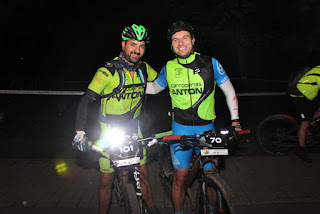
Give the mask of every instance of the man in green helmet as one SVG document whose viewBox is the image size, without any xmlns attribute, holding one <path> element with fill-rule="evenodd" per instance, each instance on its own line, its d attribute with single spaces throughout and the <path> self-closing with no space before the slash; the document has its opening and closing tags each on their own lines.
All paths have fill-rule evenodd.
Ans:
<svg viewBox="0 0 320 214">
<path fill-rule="evenodd" d="M 101 131 L 100 138 L 106 135 L 109 129 L 120 124 L 127 124 L 130 120 L 138 118 L 140 114 L 142 104 L 145 94 L 146 85 L 147 81 L 153 81 L 157 76 L 157 72 L 148 64 L 140 59 L 144 54 L 146 49 L 146 45 L 150 40 L 148 30 L 141 25 L 134 24 L 125 28 L 122 33 L 122 51 L 119 56 L 113 60 L 106 63 L 104 67 L 99 68 L 80 101 L 76 115 L 76 122 L 75 124 L 76 134 L 73 141 L 81 144 L 85 136 L 88 108 L 89 104 L 101 97 L 101 103 L 99 119 Z M 112 185 L 114 177 L 114 170 L 110 165 L 110 161 L 107 153 L 103 153 L 104 157 L 99 158 L 100 172 L 99 203 L 99 208 L 100 214 L 106 214 L 109 210 L 111 198 Z M 140 177 L 141 175 L 141 185 L 143 197 L 146 204 L 149 209 L 149 213 L 159 213 L 153 202 L 151 187 L 148 179 L 148 175 L 146 165 L 146 152 L 144 148 L 143 153 L 143 158 L 140 162 L 141 166 Z M 76 149 L 83 150 L 83 146 L 76 146 Z"/>
</svg>

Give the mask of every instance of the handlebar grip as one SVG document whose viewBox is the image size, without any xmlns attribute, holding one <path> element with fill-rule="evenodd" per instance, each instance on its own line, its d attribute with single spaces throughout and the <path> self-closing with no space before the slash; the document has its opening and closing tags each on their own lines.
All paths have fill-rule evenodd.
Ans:
<svg viewBox="0 0 320 214">
<path fill-rule="evenodd" d="M 245 129 L 247 130 L 241 130 L 237 132 L 238 135 L 249 134 L 251 133 L 251 130 L 249 129 Z"/>
<path fill-rule="evenodd" d="M 164 141 L 177 140 L 181 140 L 181 135 L 172 135 L 170 136 L 164 136 L 163 139 Z"/>
<path fill-rule="evenodd" d="M 156 139 L 157 138 L 163 138 L 164 136 L 168 136 L 173 134 L 173 132 L 172 131 L 168 131 L 166 132 L 155 134 Z"/>
</svg>

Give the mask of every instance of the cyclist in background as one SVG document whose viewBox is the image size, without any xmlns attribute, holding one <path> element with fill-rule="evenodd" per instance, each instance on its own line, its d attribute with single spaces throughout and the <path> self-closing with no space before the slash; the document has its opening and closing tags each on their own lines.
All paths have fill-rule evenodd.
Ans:
<svg viewBox="0 0 320 214">
<path fill-rule="evenodd" d="M 140 113 L 145 94 L 145 89 L 147 81 L 153 81 L 157 76 L 157 72 L 148 64 L 141 60 L 146 50 L 146 45 L 150 40 L 148 30 L 143 26 L 134 24 L 125 28 L 122 32 L 122 40 L 121 44 L 122 48 L 120 55 L 113 60 L 106 63 L 104 67 L 99 68 L 81 99 L 76 115 L 76 122 L 75 124 L 76 134 L 73 141 L 77 142 L 81 142 L 85 135 L 86 126 L 89 104 L 101 97 L 101 103 L 99 119 L 101 130 L 100 137 L 104 136 L 112 126 L 120 124 L 126 124 L 130 119 L 134 119 L 138 117 Z M 109 155 L 104 152 L 105 157 L 99 158 L 100 172 L 99 203 L 99 208 L 100 214 L 106 214 L 109 210 L 111 198 L 112 186 L 114 175 L 114 170 L 110 165 Z M 152 196 L 151 186 L 149 182 L 146 164 L 146 150 L 144 149 L 143 154 L 143 158 L 140 163 L 141 167 L 140 176 L 141 174 L 141 185 L 144 200 L 149 210 L 149 213 L 159 213 L 158 209 L 155 207 Z"/>
<path fill-rule="evenodd" d="M 296 151 L 296 155 L 301 158 L 305 162 L 309 163 L 313 161 L 309 156 L 306 150 L 305 145 L 307 131 L 309 127 L 311 118 L 315 118 L 320 116 L 320 97 L 319 93 L 320 83 L 320 66 L 316 66 L 310 70 L 300 79 L 296 85 L 297 93 L 293 94 L 290 94 L 290 99 L 293 105 L 293 109 L 300 123 L 298 133 L 298 139 L 299 143 L 298 148 Z"/>
<path fill-rule="evenodd" d="M 176 57 L 175 59 L 168 61 L 162 69 L 158 78 L 153 82 L 147 84 L 147 94 L 156 94 L 168 87 L 173 109 L 172 131 L 176 135 L 192 135 L 197 132 L 201 135 L 204 131 L 211 130 L 215 131 L 213 122 L 216 117 L 214 109 L 215 100 L 214 97 L 216 83 L 225 94 L 231 117 L 232 126 L 236 126 L 238 130 L 241 129 L 239 120 L 238 109 L 238 103 L 235 91 L 231 82 L 221 65 L 216 59 L 211 57 L 202 55 L 193 51 L 195 40 L 193 27 L 186 22 L 179 21 L 172 24 L 168 30 L 168 38 L 171 43 L 171 48 Z M 189 171 L 192 149 L 185 151 L 178 150 L 182 147 L 177 147 L 175 143 L 171 147 L 172 162 L 174 169 L 174 175 L 172 189 L 172 196 L 174 208 L 176 214 L 182 214 L 185 194 L 184 189 L 184 183 Z M 212 187 L 206 191 L 213 194 L 209 194 L 209 205 L 210 213 L 215 213 L 215 201 Z M 205 171 L 212 171 L 213 166 L 211 163 L 204 166 Z"/>
</svg>

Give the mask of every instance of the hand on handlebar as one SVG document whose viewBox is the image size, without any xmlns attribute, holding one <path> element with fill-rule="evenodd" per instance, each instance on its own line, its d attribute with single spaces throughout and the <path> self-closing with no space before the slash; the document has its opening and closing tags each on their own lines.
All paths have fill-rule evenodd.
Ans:
<svg viewBox="0 0 320 214">
<path fill-rule="evenodd" d="M 237 131 L 241 131 L 242 130 L 242 126 L 239 124 L 240 125 L 235 125 L 234 127 L 236 132 Z"/>
<path fill-rule="evenodd" d="M 77 150 L 84 152 L 87 150 L 87 146 L 86 144 L 87 138 L 85 136 L 86 133 L 83 131 L 75 131 L 77 132 L 74 138 L 73 139 L 72 146 Z"/>
<path fill-rule="evenodd" d="M 241 131 L 242 129 L 242 127 L 241 127 L 239 119 L 235 119 L 237 120 L 232 120 L 232 122 L 231 126 L 235 128 L 235 131 Z"/>
</svg>

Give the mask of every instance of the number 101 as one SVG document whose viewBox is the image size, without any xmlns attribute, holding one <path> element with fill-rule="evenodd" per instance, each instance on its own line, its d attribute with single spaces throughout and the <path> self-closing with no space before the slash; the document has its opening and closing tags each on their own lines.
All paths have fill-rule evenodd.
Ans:
<svg viewBox="0 0 320 214">
<path fill-rule="evenodd" d="M 126 146 L 118 148 L 120 149 L 120 153 L 125 153 L 131 151 L 133 151 L 133 145 L 129 145 L 131 146 Z"/>
</svg>

